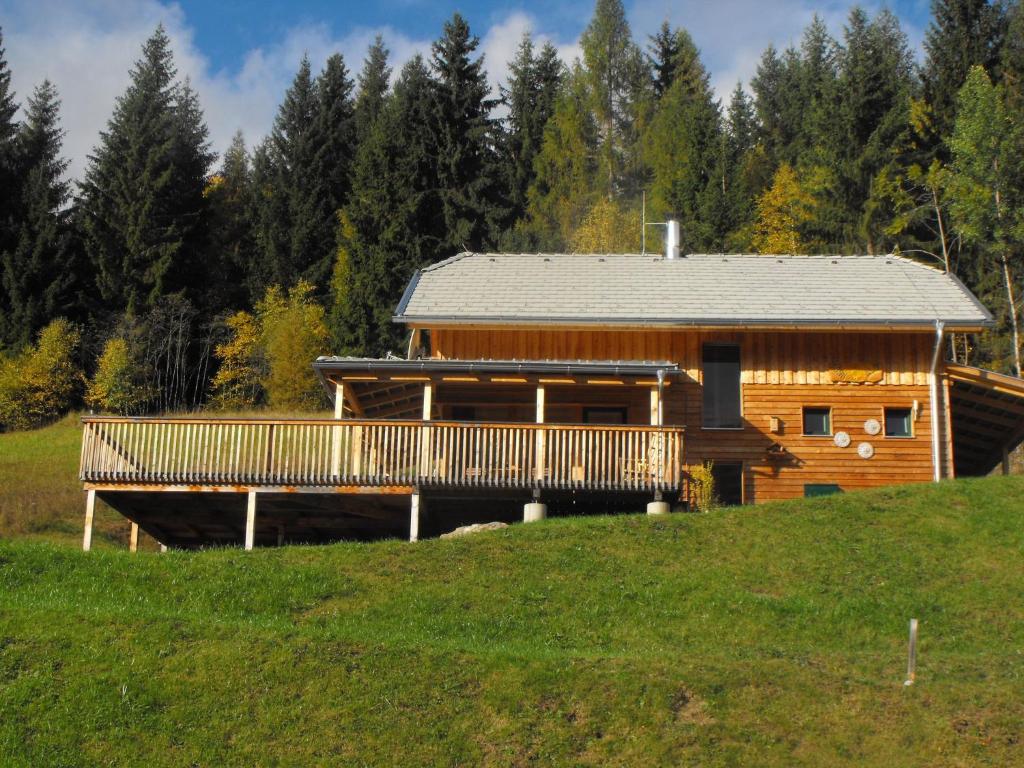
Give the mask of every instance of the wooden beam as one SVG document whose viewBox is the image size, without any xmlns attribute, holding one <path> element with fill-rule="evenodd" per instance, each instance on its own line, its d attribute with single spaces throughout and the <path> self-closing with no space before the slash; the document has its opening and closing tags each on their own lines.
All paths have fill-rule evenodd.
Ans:
<svg viewBox="0 0 1024 768">
<path fill-rule="evenodd" d="M 96 493 L 94 489 L 88 489 L 86 495 L 86 506 L 83 541 L 83 551 L 87 552 L 91 550 L 91 545 L 93 529 L 95 501 Z"/>
<path fill-rule="evenodd" d="M 345 399 L 345 387 L 344 382 L 337 382 L 335 385 L 334 412 L 334 419 L 343 419 L 343 411 Z"/>
<path fill-rule="evenodd" d="M 545 430 L 537 430 L 536 437 L 536 481 L 543 482 L 545 475 L 545 457 L 546 437 Z M 536 389 L 536 424 L 542 424 L 545 422 L 545 387 L 539 384 Z"/>
<path fill-rule="evenodd" d="M 650 423 L 654 426 L 659 426 L 660 404 L 660 394 L 658 388 L 652 388 L 650 391 Z"/>
<path fill-rule="evenodd" d="M 422 418 L 425 422 L 431 420 L 433 393 L 433 386 L 430 382 L 423 385 L 422 410 Z"/>
<path fill-rule="evenodd" d="M 130 528 L 129 547 L 129 551 L 133 553 L 137 552 L 138 548 L 139 534 L 139 527 L 136 522 L 132 522 Z"/>
<path fill-rule="evenodd" d="M 245 542 L 244 546 L 245 550 L 252 550 L 254 546 L 255 522 L 256 505 L 257 495 L 255 491 L 248 492 L 245 537 Z"/>
</svg>

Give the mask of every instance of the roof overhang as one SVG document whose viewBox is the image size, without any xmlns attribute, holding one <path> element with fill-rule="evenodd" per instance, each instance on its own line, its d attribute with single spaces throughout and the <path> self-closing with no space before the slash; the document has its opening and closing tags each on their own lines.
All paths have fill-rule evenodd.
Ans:
<svg viewBox="0 0 1024 768">
<path fill-rule="evenodd" d="M 335 398 L 338 383 L 345 384 L 346 409 L 362 417 L 394 417 L 415 415 L 417 404 L 422 402 L 423 385 L 428 383 L 457 385 L 490 384 L 503 386 L 516 385 L 598 385 L 667 386 L 684 375 L 678 364 L 666 361 L 592 361 L 502 360 L 382 359 L 335 357 L 320 357 L 312 365 L 330 398 Z"/>
<path fill-rule="evenodd" d="M 1024 441 L 1024 379 L 969 366 L 947 363 L 945 371 L 950 384 L 950 403 L 955 471 L 957 475 L 986 475 L 1001 464 L 1005 456 Z"/>
<path fill-rule="evenodd" d="M 908 321 L 879 320 L 873 321 L 842 319 L 792 320 L 768 321 L 762 319 L 703 319 L 667 318 L 663 319 L 614 317 L 608 318 L 592 318 L 545 316 L 530 317 L 398 315 L 392 317 L 394 322 L 420 328 L 464 328 L 470 326 L 476 329 L 507 329 L 511 327 L 523 329 L 542 329 L 549 328 L 594 330 L 595 328 L 621 330 L 728 330 L 793 331 L 934 332 L 935 319 L 927 319 Z M 943 322 L 946 332 L 973 333 L 991 327 L 992 323 L 980 323 L 974 320 L 952 319 Z"/>
</svg>

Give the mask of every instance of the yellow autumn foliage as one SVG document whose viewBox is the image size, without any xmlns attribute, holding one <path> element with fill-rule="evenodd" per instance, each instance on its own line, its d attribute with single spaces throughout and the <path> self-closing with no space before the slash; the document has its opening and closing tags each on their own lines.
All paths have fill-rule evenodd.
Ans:
<svg viewBox="0 0 1024 768">
<path fill-rule="evenodd" d="M 577 253 L 639 253 L 641 236 L 641 215 L 639 210 L 622 206 L 616 202 L 603 197 L 589 211 L 570 239 L 570 250 Z"/>
<path fill-rule="evenodd" d="M 108 340 L 98 361 L 96 370 L 87 387 L 85 401 L 90 408 L 123 415 L 136 415 L 145 413 L 154 393 L 146 384 L 147 379 L 141 366 L 132 354 L 131 348 L 127 340 L 121 337 L 115 337 Z"/>
<path fill-rule="evenodd" d="M 25 429 L 40 426 L 55 420 L 68 411 L 80 396 L 84 377 L 76 361 L 76 355 L 81 337 L 79 327 L 62 318 L 57 318 L 41 330 L 36 344 L 11 357 L 0 359 L 0 427 L 7 429 Z"/>
<path fill-rule="evenodd" d="M 758 199 L 756 219 L 752 244 L 756 252 L 771 254 L 798 254 L 806 252 L 806 246 L 801 237 L 801 228 L 813 221 L 815 202 L 813 195 L 802 187 L 792 167 L 783 163 L 776 172 L 772 184 Z"/>
</svg>

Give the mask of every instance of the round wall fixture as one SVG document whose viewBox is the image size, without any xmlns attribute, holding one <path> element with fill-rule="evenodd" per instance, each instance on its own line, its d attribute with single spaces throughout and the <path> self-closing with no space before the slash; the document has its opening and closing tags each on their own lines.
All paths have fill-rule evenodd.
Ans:
<svg viewBox="0 0 1024 768">
<path fill-rule="evenodd" d="M 863 442 L 858 445 L 857 451 L 860 457 L 864 459 L 870 459 L 874 454 L 874 449 L 871 443 Z"/>
<path fill-rule="evenodd" d="M 841 448 L 845 448 L 849 446 L 851 442 L 850 435 L 844 431 L 839 431 L 834 436 L 834 442 L 837 447 Z"/>
<path fill-rule="evenodd" d="M 864 421 L 864 431 L 869 435 L 875 436 L 880 432 L 881 428 L 880 422 L 876 419 L 872 418 Z"/>
</svg>

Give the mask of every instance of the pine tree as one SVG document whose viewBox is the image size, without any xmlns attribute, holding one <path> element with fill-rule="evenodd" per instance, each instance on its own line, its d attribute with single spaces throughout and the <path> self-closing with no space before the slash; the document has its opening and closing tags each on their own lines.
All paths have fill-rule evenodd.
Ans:
<svg viewBox="0 0 1024 768">
<path fill-rule="evenodd" d="M 1024 5 L 1019 0 L 1012 7 L 1009 18 L 1005 40 L 1002 48 L 1001 61 L 1001 69 L 1009 108 L 1024 119 Z"/>
<path fill-rule="evenodd" d="M 755 200 L 762 190 L 771 183 L 771 173 L 766 163 L 764 154 L 757 146 L 757 122 L 752 102 L 738 82 L 732 94 L 726 116 L 723 140 L 722 167 L 723 203 L 725 211 L 725 235 L 724 251 L 741 251 L 750 248 L 751 228 L 755 210 Z"/>
<path fill-rule="evenodd" d="M 161 25 L 144 45 L 142 55 L 133 68 L 130 85 L 121 97 L 86 170 L 80 201 L 85 251 L 96 268 L 99 293 L 110 308 L 136 311 L 152 305 L 160 296 L 178 291 L 192 292 L 196 279 L 193 269 L 197 254 L 191 251 L 200 235 L 205 206 L 203 195 L 206 172 L 211 161 L 198 106 L 189 87 L 176 85 L 169 39 Z"/>
<path fill-rule="evenodd" d="M 337 220 L 337 213 L 348 200 L 351 182 L 351 166 L 354 158 L 356 145 L 356 131 L 353 95 L 353 83 L 349 77 L 343 58 L 339 53 L 328 57 L 323 73 L 319 77 L 317 92 L 319 103 L 317 122 L 320 144 L 316 158 L 325 186 L 326 197 L 323 202 L 325 222 L 322 232 L 326 242 L 332 242 Z M 333 260 L 329 256 L 325 262 L 326 267 L 319 276 L 321 280 L 326 276 Z"/>
<path fill-rule="evenodd" d="M 372 126 L 383 107 L 388 89 L 391 70 L 388 64 L 389 51 L 384 44 L 382 35 L 377 35 L 367 54 L 362 71 L 358 76 L 358 91 L 355 102 L 355 130 L 357 144 L 361 144 L 369 136 Z"/>
<path fill-rule="evenodd" d="M 65 207 L 70 197 L 69 185 L 64 176 L 68 162 L 60 157 L 63 133 L 59 119 L 60 102 L 55 87 L 45 80 L 28 99 L 24 123 L 18 136 L 18 155 L 24 178 L 21 188 L 17 189 L 20 218 L 14 230 L 10 249 L 0 252 L 0 303 L 5 309 L 0 316 L 0 345 L 16 348 L 27 346 L 44 326 L 60 315 L 67 316 L 75 311 L 71 299 L 73 285 L 78 277 L 69 243 L 69 216 Z"/>
<path fill-rule="evenodd" d="M 801 63 L 799 54 L 790 48 L 781 56 L 771 44 L 763 54 L 756 73 L 751 81 L 759 127 L 759 139 L 771 164 L 775 167 L 784 162 L 792 164 L 797 162 L 799 151 L 798 138 L 804 121 L 804 106 L 801 102 Z"/>
<path fill-rule="evenodd" d="M 437 185 L 445 227 L 445 243 L 448 250 L 477 249 L 496 239 L 496 222 L 505 215 L 499 196 L 499 166 L 494 152 L 496 125 L 489 115 L 496 102 L 489 98 L 489 87 L 482 57 L 471 59 L 479 43 L 462 16 L 456 14 L 445 24 L 443 36 L 432 45 L 431 67 L 434 78 L 434 107 L 432 125 L 435 135 L 437 154 Z"/>
<path fill-rule="evenodd" d="M 986 0 L 932 0 L 932 20 L 925 36 L 924 45 L 926 58 L 923 69 L 924 94 L 936 118 L 939 135 L 948 136 L 955 117 L 958 93 L 972 66 L 979 65 L 990 71 L 998 69 L 1000 50 L 1006 31 L 1006 17 L 1003 3 Z"/>
<path fill-rule="evenodd" d="M 805 164 L 819 164 L 833 162 L 841 144 L 836 118 L 839 99 L 838 88 L 838 70 L 839 48 L 820 16 L 816 15 L 804 32 L 801 44 L 799 74 L 798 78 L 799 98 L 802 105 L 799 124 L 795 128 L 793 159 Z"/>
<path fill-rule="evenodd" d="M 511 220 L 518 220 L 525 215 L 528 190 L 535 177 L 534 163 L 543 141 L 544 128 L 554 111 L 562 76 L 562 66 L 555 49 L 550 43 L 545 43 L 540 52 L 535 54 L 532 39 L 527 31 L 521 41 L 514 60 L 509 64 L 510 72 L 508 85 L 501 89 L 502 102 L 508 107 L 507 130 L 504 145 Z"/>
</svg>

